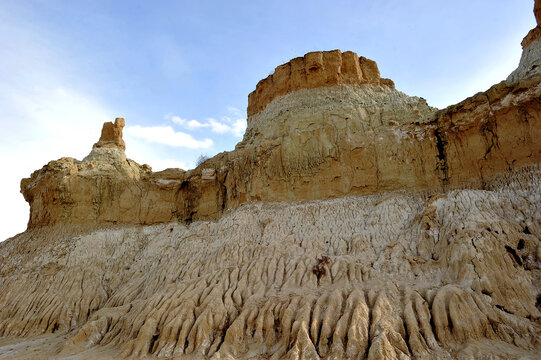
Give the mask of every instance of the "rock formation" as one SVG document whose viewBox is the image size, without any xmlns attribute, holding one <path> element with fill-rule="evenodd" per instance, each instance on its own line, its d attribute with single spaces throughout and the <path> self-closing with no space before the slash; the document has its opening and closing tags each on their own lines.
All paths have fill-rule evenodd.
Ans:
<svg viewBox="0 0 541 360">
<path fill-rule="evenodd" d="M 278 201 L 319 200 L 354 195 L 364 195 L 396 190 L 440 191 L 465 187 L 482 189 L 489 178 L 511 169 L 541 161 L 541 135 L 539 101 L 541 93 L 540 76 L 511 83 L 503 82 L 458 104 L 439 111 L 428 106 L 423 99 L 405 95 L 392 87 L 370 84 L 344 84 L 320 88 L 299 90 L 276 98 L 257 114 L 249 117 L 245 136 L 233 152 L 219 154 L 192 171 L 171 170 L 153 173 L 150 168 L 126 159 L 123 150 L 116 148 L 94 148 L 89 156 L 81 161 L 69 158 L 53 161 L 21 182 L 21 190 L 30 205 L 29 227 L 59 224 L 146 224 L 219 218 L 224 211 L 250 201 Z"/>
<path fill-rule="evenodd" d="M 2 276 L 0 296 L 0 335 L 30 338 L 42 334 L 70 334 L 55 347 L 62 357 L 87 351 L 104 351 L 111 356 L 137 358 L 143 355 L 224 359 L 305 358 L 367 358 L 371 359 L 426 358 L 518 358 L 517 353 L 533 360 L 539 352 L 541 312 L 536 302 L 540 292 L 541 170 L 538 165 L 511 172 L 488 184 L 484 190 L 458 190 L 430 196 L 403 192 L 302 203 L 250 203 L 214 222 L 172 223 L 148 226 L 106 227 L 88 232 L 71 225 L 34 228 L 2 245 Z"/>
<path fill-rule="evenodd" d="M 111 122 L 104 123 L 99 141 L 95 144 L 94 144 L 93 148 L 109 148 L 125 150 L 125 143 L 122 137 L 122 130 L 125 125 L 125 120 L 122 118 L 116 118 L 114 124 Z"/>
<path fill-rule="evenodd" d="M 334 86 L 340 84 L 369 84 L 395 87 L 391 79 L 380 79 L 380 73 L 375 61 L 362 57 L 358 57 L 355 53 L 350 51 L 342 53 L 338 50 L 308 53 L 303 57 L 299 57 L 277 67 L 273 73 L 258 83 L 254 92 L 250 93 L 247 113 L 249 117 L 263 110 L 271 101 L 280 96 L 299 90 Z"/>
<path fill-rule="evenodd" d="M 123 118 L 104 125 L 100 140 L 82 162 L 69 157 L 53 161 L 21 181 L 21 190 L 31 209 L 28 231 L 0 244 L 0 358 L 80 358 L 297 359 L 536 359 L 541 352 L 541 76 L 536 67 L 540 44 L 534 29 L 526 38 L 521 63 L 509 79 L 442 111 L 429 107 L 424 99 L 401 94 L 390 80 L 381 79 L 376 63 L 351 52 L 314 52 L 280 66 L 249 95 L 247 132 L 234 151 L 219 154 L 192 170 L 169 169 L 158 173 L 125 157 L 122 136 Z M 538 20 L 541 1 L 536 1 L 535 14 Z"/>
</svg>

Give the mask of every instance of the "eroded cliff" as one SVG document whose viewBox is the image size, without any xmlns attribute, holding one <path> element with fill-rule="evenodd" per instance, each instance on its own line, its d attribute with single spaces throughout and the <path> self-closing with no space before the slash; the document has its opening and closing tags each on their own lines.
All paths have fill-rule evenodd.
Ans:
<svg viewBox="0 0 541 360">
<path fill-rule="evenodd" d="M 250 201 L 291 201 L 324 199 L 397 190 L 415 190 L 433 192 L 465 187 L 482 189 L 486 178 L 541 160 L 541 116 L 540 112 L 541 76 L 513 82 L 503 82 L 458 104 L 439 111 L 428 106 L 423 99 L 406 95 L 391 87 L 369 84 L 351 84 L 295 91 L 275 99 L 257 114 L 249 117 L 246 134 L 234 151 L 219 154 L 192 171 L 170 169 L 162 172 L 152 172 L 150 166 L 141 166 L 126 157 L 120 147 L 94 148 L 89 156 L 81 161 L 69 158 L 53 161 L 21 182 L 21 190 L 31 207 L 29 227 L 59 224 L 105 224 L 110 223 L 145 224 L 218 218 L 225 211 Z"/>
<path fill-rule="evenodd" d="M 541 137 L 539 47 L 535 28 L 523 41 L 524 54 L 517 70 L 505 81 L 444 110 L 433 109 L 421 98 L 407 96 L 379 76 L 376 64 L 353 53 L 336 51 L 311 53 L 278 67 L 273 75 L 259 83 L 250 97 L 248 128 L 243 139 L 232 152 L 219 154 L 193 170 L 169 169 L 158 173 L 125 157 L 122 136 L 123 118 L 104 125 L 100 140 L 83 161 L 67 158 L 53 161 L 21 182 L 21 190 L 31 207 L 28 231 L 0 244 L 0 358 L 90 358 L 335 359 L 536 359 L 541 349 Z M 539 20 L 540 1 L 536 1 L 535 14 Z"/>
<path fill-rule="evenodd" d="M 247 113 L 249 117 L 258 113 L 277 97 L 299 90 L 326 87 L 342 84 L 368 84 L 394 87 L 393 80 L 381 78 L 379 70 L 375 61 L 362 57 L 358 57 L 356 53 L 350 51 L 342 53 L 339 49 L 334 51 L 316 52 L 307 53 L 304 57 L 299 57 L 277 67 L 272 74 L 258 83 L 255 90 L 249 94 Z"/>
<path fill-rule="evenodd" d="M 110 227 L 88 232 L 72 225 L 35 228 L 1 245 L 3 254 L 0 287 L 0 336 L 31 338 L 44 334 L 66 334 L 51 351 L 55 358 L 87 353 L 86 357 L 137 358 L 148 355 L 172 358 L 255 359 L 279 358 L 326 359 L 468 358 L 535 359 L 540 347 L 540 297 L 541 171 L 536 165 L 487 182 L 485 190 L 457 190 L 429 197 L 403 192 L 302 203 L 254 203 L 245 205 L 214 222 L 172 223 L 148 226 Z M 16 348 L 11 354 L 29 354 Z M 47 343 L 56 338 L 41 336 Z"/>
</svg>

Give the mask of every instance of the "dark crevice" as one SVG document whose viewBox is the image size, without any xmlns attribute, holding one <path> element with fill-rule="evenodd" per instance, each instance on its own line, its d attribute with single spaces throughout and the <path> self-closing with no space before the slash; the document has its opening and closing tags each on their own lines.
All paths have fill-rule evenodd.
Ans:
<svg viewBox="0 0 541 360">
<path fill-rule="evenodd" d="M 159 337 L 159 333 L 153 335 L 149 345 L 149 350 L 147 350 L 151 353 L 157 349 L 154 349 L 154 346 Z"/>
<path fill-rule="evenodd" d="M 481 131 L 488 143 L 488 146 L 483 157 L 485 161 L 495 145 L 496 146 L 497 146 L 496 141 L 497 143 L 497 137 L 495 133 L 494 132 L 494 126 L 493 122 L 487 122 L 481 127 Z"/>
<path fill-rule="evenodd" d="M 520 257 L 512 247 L 506 245 L 505 248 L 506 250 L 519 266 L 522 266 L 522 260 Z"/>
<path fill-rule="evenodd" d="M 495 307 L 509 314 L 513 314 L 512 312 L 508 310 L 504 307 L 500 305 L 495 305 Z"/>
<path fill-rule="evenodd" d="M 192 223 L 196 214 L 195 210 L 198 198 L 198 191 L 188 179 L 182 182 L 179 190 L 183 198 L 182 211 L 182 220 L 188 225 Z"/>
<path fill-rule="evenodd" d="M 524 240 L 522 239 L 520 239 L 517 246 L 517 250 L 522 250 L 524 248 L 525 244 Z"/>
<path fill-rule="evenodd" d="M 330 261 L 329 257 L 325 255 L 322 255 L 321 258 L 317 258 L 317 263 L 312 269 L 313 274 L 316 275 L 317 279 L 318 287 L 319 285 L 320 278 L 326 275 L 326 270 L 325 265 L 329 265 Z"/>
<path fill-rule="evenodd" d="M 438 171 L 441 173 L 441 179 L 444 185 L 446 185 L 448 181 L 448 167 L 446 153 L 445 148 L 447 144 L 447 140 L 444 138 L 440 128 L 437 128 L 434 133 L 436 138 L 436 146 L 438 154 L 437 155 L 438 159 L 437 166 Z"/>
<path fill-rule="evenodd" d="M 221 205 L 221 209 L 222 213 L 224 212 L 227 204 L 227 187 L 224 185 L 222 185 L 222 194 Z"/>
<path fill-rule="evenodd" d="M 369 353 L 369 351 L 372 345 L 371 329 L 373 326 L 373 310 L 370 305 L 368 293 L 364 292 L 363 294 L 365 303 L 368 309 L 368 322 L 367 341 L 367 345 L 365 350 L 363 354 L 358 355 L 362 358 L 367 358 Z"/>
<path fill-rule="evenodd" d="M 187 225 L 191 224 L 193 221 L 193 215 L 196 213 L 192 211 L 188 216 L 183 219 L 186 224 Z"/>
<path fill-rule="evenodd" d="M 525 226 L 524 230 L 523 228 L 523 233 L 526 234 L 531 234 L 531 232 L 528 226 Z"/>
<path fill-rule="evenodd" d="M 212 355 L 219 352 L 220 349 L 224 342 L 227 331 L 228 330 L 230 325 L 230 321 L 229 317 L 227 317 L 225 322 L 224 325 L 217 335 L 219 340 L 218 344 L 213 354 L 208 354 L 211 355 Z"/>
<path fill-rule="evenodd" d="M 184 182 L 175 190 L 174 201 L 174 209 L 172 212 L 172 218 L 177 219 L 177 221 L 181 219 L 181 216 L 179 212 L 179 200 L 180 196 L 183 186 Z"/>
</svg>

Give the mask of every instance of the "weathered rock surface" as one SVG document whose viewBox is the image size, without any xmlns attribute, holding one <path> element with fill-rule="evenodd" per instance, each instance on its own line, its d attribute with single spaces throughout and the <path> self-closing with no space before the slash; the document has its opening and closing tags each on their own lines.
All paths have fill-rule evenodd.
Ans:
<svg viewBox="0 0 541 360">
<path fill-rule="evenodd" d="M 122 136 L 123 118 L 104 125 L 100 140 L 82 162 L 69 157 L 53 161 L 21 182 L 21 190 L 31 207 L 29 230 L 0 244 L 0 358 L 23 359 L 63 358 L 318 359 L 538 359 L 541 348 L 541 77 L 535 65 L 539 58 L 539 39 L 526 42 L 519 68 L 505 81 L 442 111 L 429 107 L 423 99 L 402 94 L 388 81 L 381 79 L 375 63 L 349 52 L 332 51 L 308 54 L 280 67 L 250 95 L 248 129 L 234 151 L 217 155 L 190 172 L 173 168 L 158 173 L 125 157 Z M 535 14 L 539 20 L 540 1 L 536 1 Z"/>
<path fill-rule="evenodd" d="M 125 120 L 122 118 L 116 118 L 114 124 L 112 122 L 108 122 L 104 123 L 99 141 L 95 144 L 94 144 L 93 148 L 111 148 L 125 150 L 125 143 L 122 137 L 122 130 L 125 125 Z"/>
<path fill-rule="evenodd" d="M 21 190 L 30 205 L 29 227 L 59 224 L 145 224 L 218 218 L 226 210 L 250 201 L 289 201 L 326 199 L 352 195 L 375 194 L 383 191 L 402 190 L 441 191 L 454 188 L 483 188 L 486 178 L 541 160 L 541 116 L 540 111 L 541 77 L 511 83 L 503 82 L 458 104 L 440 111 L 430 108 L 423 99 L 407 96 L 393 88 L 367 84 L 347 85 L 301 90 L 277 98 L 259 113 L 251 117 L 244 139 L 232 152 L 219 154 L 192 171 L 172 170 L 155 173 L 147 166 L 141 166 L 126 158 L 122 150 L 96 148 L 83 162 L 68 158 L 51 162 L 21 182 Z"/>
<path fill-rule="evenodd" d="M 31 338 L 51 333 L 65 336 L 51 351 L 56 359 L 83 353 L 92 358 L 105 356 L 138 358 L 150 354 L 167 358 L 260 359 L 272 358 L 337 359 L 457 358 L 536 359 L 541 349 L 540 299 L 541 263 L 541 170 L 538 165 L 511 172 L 487 182 L 484 190 L 457 190 L 430 196 L 403 192 L 302 203 L 251 203 L 227 214 L 215 222 L 172 223 L 148 226 L 108 227 L 92 231 L 69 225 L 35 228 L 0 244 L 0 336 Z M 9 354 L 29 355 L 18 348 Z M 0 356 L 10 346 L 0 344 Z"/>
<path fill-rule="evenodd" d="M 380 72 L 375 61 L 362 57 L 358 57 L 356 53 L 350 51 L 342 53 L 338 50 L 321 52 L 310 52 L 303 57 L 299 57 L 277 67 L 273 73 L 258 83 L 255 90 L 249 94 L 247 112 L 249 117 L 258 113 L 277 97 L 299 90 L 333 86 L 339 84 L 369 84 L 395 87 L 391 79 L 380 78 Z"/>
</svg>

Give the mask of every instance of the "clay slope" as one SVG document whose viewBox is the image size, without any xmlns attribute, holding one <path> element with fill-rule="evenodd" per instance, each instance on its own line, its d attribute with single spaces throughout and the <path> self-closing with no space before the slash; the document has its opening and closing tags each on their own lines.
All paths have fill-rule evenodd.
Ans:
<svg viewBox="0 0 541 360">
<path fill-rule="evenodd" d="M 539 26 L 526 36 L 520 66 L 506 81 L 444 110 L 431 109 L 422 98 L 406 96 L 380 77 L 375 63 L 350 52 L 334 51 L 308 54 L 280 67 L 251 94 L 246 135 L 233 152 L 219 154 L 193 170 L 169 169 L 158 173 L 125 157 L 122 136 L 123 118 L 105 125 L 100 139 L 85 159 L 64 158 L 51 162 L 21 182 L 21 190 L 31 209 L 28 231 L 0 244 L 0 358 L 25 359 L 61 358 L 314 359 L 536 359 L 541 352 L 541 78 L 538 65 Z"/>
<path fill-rule="evenodd" d="M 140 227 L 114 227 L 89 232 L 73 227 L 57 226 L 33 229 L 1 244 L 2 254 L 0 292 L 0 336 L 31 338 L 42 333 L 69 334 L 51 353 L 60 358 L 86 351 L 90 358 L 95 350 L 116 356 L 138 357 L 151 354 L 160 357 L 232 359 L 265 358 L 350 359 L 475 358 L 536 358 L 541 349 L 540 298 L 541 169 L 536 166 L 490 180 L 484 190 L 459 190 L 429 197 L 402 192 L 304 203 L 250 204 L 228 213 L 216 222 L 173 223 Z"/>
</svg>

